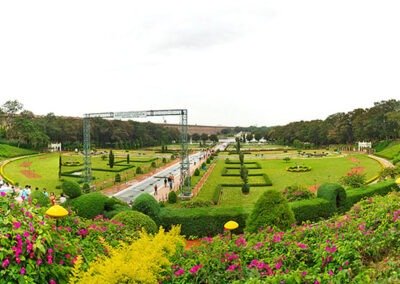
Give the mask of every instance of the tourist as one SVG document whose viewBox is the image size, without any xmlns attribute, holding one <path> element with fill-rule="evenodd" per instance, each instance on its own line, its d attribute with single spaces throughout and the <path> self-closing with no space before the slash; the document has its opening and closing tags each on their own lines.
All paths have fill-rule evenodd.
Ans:
<svg viewBox="0 0 400 284">
<path fill-rule="evenodd" d="M 53 191 L 52 193 L 51 191 L 50 195 L 50 199 L 51 205 L 56 205 L 56 197 Z"/>
<path fill-rule="evenodd" d="M 164 187 L 167 187 L 167 179 L 168 178 L 164 177 Z"/>
<path fill-rule="evenodd" d="M 63 193 L 61 193 L 59 201 L 61 205 L 62 204 L 65 203 L 67 199 L 66 198 Z"/>
<path fill-rule="evenodd" d="M 47 197 L 49 197 L 49 195 L 46 188 L 43 188 L 43 194 Z"/>
<path fill-rule="evenodd" d="M 158 193 L 158 188 L 156 183 L 154 186 L 154 195 L 156 196 Z"/>
</svg>

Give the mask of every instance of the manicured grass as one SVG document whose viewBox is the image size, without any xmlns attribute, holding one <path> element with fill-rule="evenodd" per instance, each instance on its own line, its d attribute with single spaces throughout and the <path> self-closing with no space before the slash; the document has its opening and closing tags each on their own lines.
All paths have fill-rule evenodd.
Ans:
<svg viewBox="0 0 400 284">
<path fill-rule="evenodd" d="M 392 159 L 400 153 L 400 141 L 394 141 L 387 147 L 383 150 L 379 152 L 375 153 L 378 154 L 378 155 L 388 159 Z"/>
<path fill-rule="evenodd" d="M 295 184 L 299 184 L 308 187 L 321 184 L 325 182 L 338 182 L 342 176 L 346 175 L 353 167 L 362 167 L 367 179 L 372 178 L 382 169 L 379 163 L 365 155 L 359 154 L 356 154 L 343 157 L 336 157 L 291 159 L 289 163 L 279 159 L 275 160 L 271 159 L 257 160 L 263 169 L 249 170 L 249 174 L 255 171 L 268 174 L 273 184 L 271 187 L 251 187 L 249 196 L 241 195 L 240 187 L 235 190 L 227 189 L 223 188 L 223 192 L 220 204 L 222 206 L 242 206 L 247 207 L 252 206 L 257 199 L 265 190 L 270 189 L 282 190 L 288 186 Z M 228 184 L 234 182 L 241 183 L 240 177 L 231 177 L 221 176 L 223 168 L 227 166 L 224 160 L 218 160 L 213 172 L 195 199 L 204 200 L 211 200 L 215 189 L 220 184 Z M 309 166 L 313 169 L 309 172 L 299 173 L 293 173 L 286 170 L 288 166 L 295 166 L 296 164 Z M 263 178 L 261 177 L 249 177 L 249 184 L 252 178 Z"/>
<path fill-rule="evenodd" d="M 0 157 L 9 158 L 21 156 L 28 155 L 36 154 L 37 152 L 32 150 L 21 148 L 16 147 L 5 144 L 0 144 Z"/>
</svg>

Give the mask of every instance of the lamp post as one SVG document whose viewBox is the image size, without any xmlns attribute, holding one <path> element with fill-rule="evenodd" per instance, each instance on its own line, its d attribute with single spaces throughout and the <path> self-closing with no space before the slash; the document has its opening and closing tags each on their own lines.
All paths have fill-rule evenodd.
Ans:
<svg viewBox="0 0 400 284">
<path fill-rule="evenodd" d="M 58 219 L 62 218 L 68 215 L 69 214 L 67 210 L 61 206 L 59 205 L 53 205 L 55 206 L 51 206 L 45 213 L 46 215 L 55 219 L 56 221 L 56 226 L 58 229 Z"/>
<path fill-rule="evenodd" d="M 228 222 L 224 224 L 224 228 L 230 232 L 230 239 L 232 239 L 232 230 L 233 230 L 239 227 L 239 224 L 237 222 L 233 221 L 228 221 Z"/>
</svg>

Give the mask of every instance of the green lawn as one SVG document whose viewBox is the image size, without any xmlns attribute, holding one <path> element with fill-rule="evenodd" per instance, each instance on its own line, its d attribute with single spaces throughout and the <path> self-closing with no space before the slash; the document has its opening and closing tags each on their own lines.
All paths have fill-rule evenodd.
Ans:
<svg viewBox="0 0 400 284">
<path fill-rule="evenodd" d="M 400 141 L 394 141 L 387 147 L 383 150 L 379 152 L 377 152 L 378 155 L 384 157 L 388 159 L 392 159 L 396 156 L 400 154 Z"/>
<path fill-rule="evenodd" d="M 15 157 L 26 155 L 31 155 L 37 153 L 37 152 L 32 150 L 21 148 L 16 147 L 5 144 L 0 144 L 0 157 L 6 158 L 10 158 Z"/>
<path fill-rule="evenodd" d="M 367 179 L 371 178 L 377 174 L 382 169 L 379 163 L 365 155 L 357 154 L 344 157 L 338 157 L 338 156 L 322 158 L 315 158 L 291 159 L 290 162 L 286 162 L 281 159 L 274 160 L 270 159 L 261 159 L 257 160 L 263 169 L 249 170 L 249 173 L 257 172 L 266 173 L 270 178 L 273 184 L 271 187 L 251 187 L 249 196 L 241 195 L 240 187 L 236 188 L 232 187 L 223 188 L 223 192 L 220 202 L 220 206 L 238 206 L 251 207 L 261 194 L 268 189 L 282 190 L 289 185 L 298 184 L 308 187 L 321 184 L 325 182 L 338 182 L 341 177 L 345 175 L 354 167 L 362 167 Z M 218 160 L 214 170 L 196 198 L 198 200 L 211 200 L 215 189 L 219 184 L 240 183 L 240 177 L 231 177 L 221 176 L 223 168 L 227 166 L 232 166 L 232 164 L 227 165 L 224 160 Z M 313 169 L 309 172 L 299 173 L 293 173 L 286 171 L 287 167 L 297 165 L 307 165 Z M 263 177 L 249 177 L 249 184 L 256 180 Z M 228 172 L 236 171 L 232 169 Z"/>
</svg>

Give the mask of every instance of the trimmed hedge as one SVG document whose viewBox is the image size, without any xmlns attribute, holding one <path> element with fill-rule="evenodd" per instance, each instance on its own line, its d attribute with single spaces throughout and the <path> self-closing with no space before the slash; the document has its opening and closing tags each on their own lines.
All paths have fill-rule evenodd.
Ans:
<svg viewBox="0 0 400 284">
<path fill-rule="evenodd" d="M 194 236 L 198 237 L 213 236 L 223 233 L 225 223 L 231 220 L 235 221 L 239 224 L 239 228 L 233 231 L 233 233 L 242 233 L 244 228 L 248 213 L 243 210 L 243 208 L 234 207 L 230 208 L 214 208 L 206 207 L 204 208 L 162 208 L 160 216 L 162 226 L 168 230 L 174 225 L 181 224 L 181 234 L 187 236 L 185 237 Z"/>
<path fill-rule="evenodd" d="M 249 183 L 249 186 L 252 187 L 259 187 L 272 186 L 272 183 L 268 175 L 266 174 L 262 174 L 262 175 L 264 178 L 265 182 L 263 183 Z M 237 182 L 239 183 L 235 183 L 229 184 L 227 183 L 223 184 L 219 184 L 223 187 L 242 187 L 243 183 L 241 182 Z"/>
<path fill-rule="evenodd" d="M 160 205 L 159 204 L 153 196 L 148 193 L 142 193 L 135 199 L 132 205 L 132 209 L 147 215 L 157 224 L 159 224 Z"/>
<path fill-rule="evenodd" d="M 299 223 L 309 220 L 310 221 L 317 221 L 323 218 L 327 218 L 335 214 L 336 210 L 336 206 L 331 202 L 325 199 L 321 198 L 313 198 L 315 199 L 303 200 L 297 201 L 289 203 L 289 204 L 293 211 L 295 216 L 296 222 Z"/>
<path fill-rule="evenodd" d="M 344 188 L 341 185 L 333 183 L 324 183 L 318 188 L 317 195 L 318 198 L 322 198 L 327 200 L 330 202 L 332 202 L 335 207 L 339 208 L 344 206 L 346 201 L 346 192 Z"/>
<path fill-rule="evenodd" d="M 148 233 L 153 234 L 157 232 L 158 230 L 156 223 L 148 216 L 140 212 L 136 211 L 122 211 L 114 216 L 112 219 L 120 222 L 125 225 L 124 230 L 124 231 L 131 232 L 137 232 L 142 230 L 143 229 Z"/>
<path fill-rule="evenodd" d="M 214 205 L 218 205 L 222 190 L 222 186 L 220 185 L 219 185 L 214 189 L 214 192 L 212 198 L 212 202 Z"/>
<path fill-rule="evenodd" d="M 77 182 L 71 181 L 64 181 L 61 186 L 62 189 L 64 194 L 65 194 L 72 199 L 81 196 L 82 194 L 80 186 Z"/>
<path fill-rule="evenodd" d="M 42 191 L 35 190 L 34 192 L 33 190 L 30 196 L 30 197 L 32 200 L 36 200 L 37 204 L 41 206 L 42 207 L 46 207 L 50 205 L 50 201 L 49 197 L 45 195 Z"/>
<path fill-rule="evenodd" d="M 397 191 L 399 190 L 394 180 L 389 180 L 360 188 L 352 189 L 347 190 L 347 198 L 344 205 L 344 211 L 346 211 L 350 209 L 354 204 L 358 202 L 362 199 L 366 197 L 370 197 L 374 195 L 385 195 L 392 191 Z"/>
<path fill-rule="evenodd" d="M 78 216 L 89 219 L 91 219 L 99 215 L 103 214 L 104 208 L 105 210 L 105 205 L 109 198 L 106 196 L 98 192 L 93 192 L 91 193 L 85 194 L 73 199 L 71 203 L 73 208 L 76 212 Z"/>
</svg>

